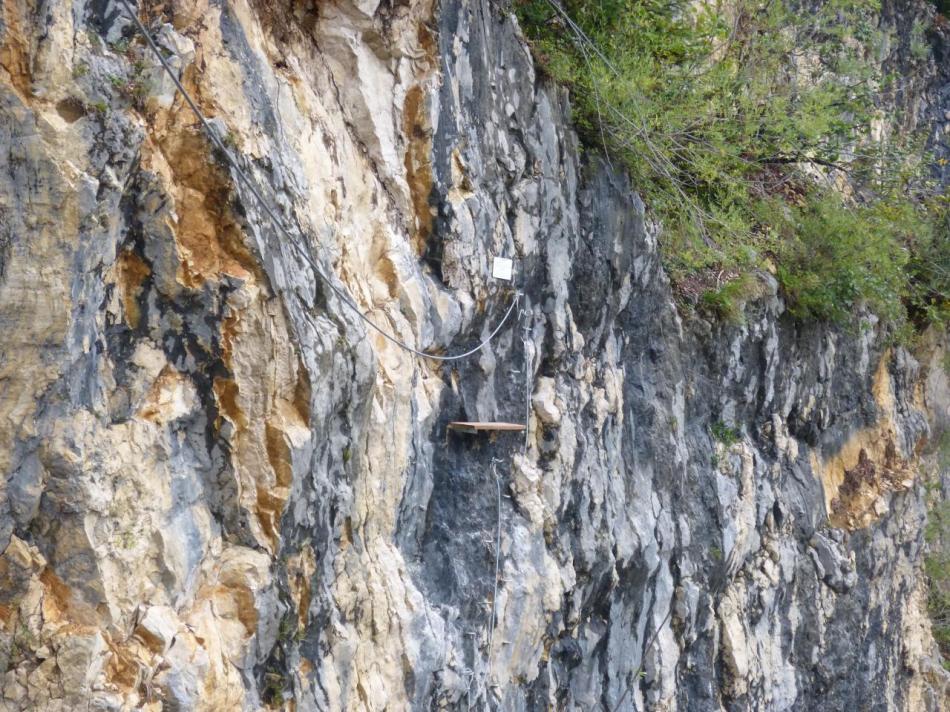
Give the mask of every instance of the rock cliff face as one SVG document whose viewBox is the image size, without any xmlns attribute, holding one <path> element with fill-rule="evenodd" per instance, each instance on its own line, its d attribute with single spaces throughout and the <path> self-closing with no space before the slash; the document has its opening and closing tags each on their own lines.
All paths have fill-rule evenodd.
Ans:
<svg viewBox="0 0 950 712">
<path fill-rule="evenodd" d="M 539 78 L 514 21 L 487 0 L 330 1 L 172 0 L 139 8 L 174 70 L 292 230 L 281 234 L 204 133 L 115 0 L 1 0 L 0 33 L 0 708 L 12 710 L 218 710 L 583 709 L 938 710 L 948 703 L 947 677 L 934 655 L 920 573 L 925 507 L 920 472 L 934 436 L 950 424 L 945 337 L 935 334 L 916 356 L 894 345 L 870 314 L 850 329 L 795 323 L 767 275 L 741 326 L 679 316 L 642 205 L 622 174 L 595 157 L 584 159 L 570 125 L 566 94 Z M 311 268 L 306 254 L 381 327 L 418 348 L 458 353 L 490 335 L 515 295 L 489 274 L 493 254 L 514 258 L 520 305 L 488 347 L 469 358 L 443 364 L 414 357 L 368 329 Z M 446 429 L 450 420 L 525 421 L 528 433 L 473 437 Z"/>
</svg>

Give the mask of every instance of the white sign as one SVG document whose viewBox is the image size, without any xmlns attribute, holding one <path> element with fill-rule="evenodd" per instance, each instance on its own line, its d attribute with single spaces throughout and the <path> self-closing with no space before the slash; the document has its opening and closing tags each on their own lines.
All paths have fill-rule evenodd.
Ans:
<svg viewBox="0 0 950 712">
<path fill-rule="evenodd" d="M 494 278 L 508 281 L 512 281 L 513 265 L 513 261 L 507 258 L 495 257 L 493 258 L 492 271 L 492 275 Z"/>
</svg>

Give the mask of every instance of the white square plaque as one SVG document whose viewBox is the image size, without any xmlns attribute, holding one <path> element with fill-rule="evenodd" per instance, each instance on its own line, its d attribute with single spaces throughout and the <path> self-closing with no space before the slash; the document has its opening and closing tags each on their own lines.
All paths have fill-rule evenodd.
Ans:
<svg viewBox="0 0 950 712">
<path fill-rule="evenodd" d="M 492 275 L 494 278 L 508 281 L 512 281 L 513 266 L 513 262 L 511 259 L 498 257 L 494 257 L 492 265 Z"/>
</svg>

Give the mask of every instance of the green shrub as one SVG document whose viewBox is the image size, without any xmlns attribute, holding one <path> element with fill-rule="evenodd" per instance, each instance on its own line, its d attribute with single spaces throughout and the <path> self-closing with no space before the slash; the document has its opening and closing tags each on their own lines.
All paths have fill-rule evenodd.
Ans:
<svg viewBox="0 0 950 712">
<path fill-rule="evenodd" d="M 705 310 L 723 321 L 734 324 L 741 324 L 744 319 L 743 307 L 747 301 L 758 294 L 756 279 L 750 275 L 740 274 L 718 288 L 705 291 L 700 297 L 700 304 Z"/>
<path fill-rule="evenodd" d="M 912 318 L 921 327 L 931 323 L 950 324 L 950 220 L 948 216 L 948 196 L 939 196 L 929 201 L 928 212 L 931 219 L 919 230 L 909 251 L 907 270 L 910 276 L 908 301 Z"/>
<path fill-rule="evenodd" d="M 733 428 L 720 420 L 713 423 L 710 427 L 710 431 L 715 440 L 726 447 L 730 447 L 735 444 L 741 439 L 741 435 L 737 428 Z"/>
<path fill-rule="evenodd" d="M 889 131 L 887 140 L 871 140 L 870 124 L 879 114 L 874 103 L 891 81 L 881 72 L 879 60 L 889 40 L 878 28 L 880 9 L 875 0 L 829 0 L 803 6 L 790 0 L 695 3 L 688 0 L 564 0 L 560 5 L 598 49 L 583 43 L 567 19 L 547 0 L 521 0 L 515 5 L 542 69 L 572 90 L 575 124 L 586 143 L 622 160 L 662 227 L 661 240 L 666 266 L 675 284 L 708 270 L 747 274 L 758 268 L 774 268 L 795 313 L 801 317 L 846 320 L 863 301 L 888 319 L 902 320 L 907 304 L 920 302 L 916 281 L 926 268 L 918 236 L 933 230 L 929 203 L 919 200 L 926 187 L 920 138 Z M 720 291 L 702 295 L 702 306 L 726 319 L 738 319 L 736 295 Z M 930 318 L 945 310 L 946 290 L 927 291 L 934 302 L 920 312 Z M 892 129 L 901 123 L 901 116 L 891 116 Z M 841 188 L 851 186 L 847 199 Z"/>
<path fill-rule="evenodd" d="M 850 315 L 852 305 L 863 300 L 879 315 L 892 320 L 900 320 L 905 287 L 908 252 L 899 236 L 905 226 L 911 226 L 917 221 L 911 203 L 889 204 L 880 202 L 865 206 L 848 206 L 834 193 L 810 199 L 801 208 L 763 204 L 763 213 L 776 210 L 784 212 L 784 218 L 769 221 L 779 232 L 774 244 L 778 265 L 777 276 L 791 302 L 793 313 L 804 318 L 816 318 L 843 321 Z"/>
</svg>

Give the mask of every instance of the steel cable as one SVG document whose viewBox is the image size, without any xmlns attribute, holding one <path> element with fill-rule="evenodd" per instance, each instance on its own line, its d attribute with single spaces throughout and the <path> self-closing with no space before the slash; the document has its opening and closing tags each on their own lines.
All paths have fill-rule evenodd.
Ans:
<svg viewBox="0 0 950 712">
<path fill-rule="evenodd" d="M 242 168 L 184 87 L 144 25 L 139 18 L 136 10 L 128 0 L 119 1 L 155 56 L 205 130 L 213 144 L 218 148 L 253 195 L 278 231 L 284 235 L 291 246 L 347 307 L 354 311 L 361 320 L 391 343 L 419 357 L 443 362 L 463 359 L 479 351 L 488 345 L 505 325 L 517 305 L 519 294 L 515 294 L 503 318 L 487 338 L 474 347 L 461 353 L 449 355 L 440 355 L 419 350 L 399 340 L 372 321 L 346 293 L 335 285 L 303 248 L 298 245 L 291 233 Z"/>
</svg>

